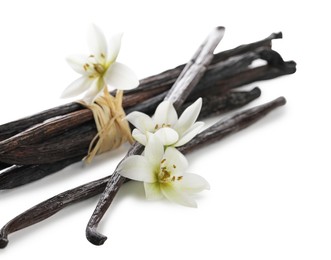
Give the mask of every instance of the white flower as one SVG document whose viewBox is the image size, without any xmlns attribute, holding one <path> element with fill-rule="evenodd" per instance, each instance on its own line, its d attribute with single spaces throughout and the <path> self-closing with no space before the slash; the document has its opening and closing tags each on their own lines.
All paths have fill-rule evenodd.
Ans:
<svg viewBox="0 0 331 260">
<path fill-rule="evenodd" d="M 73 82 L 66 88 L 62 94 L 62 97 L 66 98 L 75 96 L 87 91 L 85 98 L 85 100 L 93 100 L 107 84 L 112 88 L 124 90 L 137 87 L 139 83 L 138 79 L 132 70 L 125 65 L 117 62 L 116 61 L 120 48 L 122 34 L 113 35 L 110 39 L 108 46 L 104 35 L 100 29 L 96 26 L 92 25 L 88 34 L 88 43 L 90 50 L 90 55 L 86 56 L 72 56 L 67 58 L 67 61 L 72 68 L 82 76 Z"/>
<path fill-rule="evenodd" d="M 179 119 L 176 111 L 172 103 L 168 101 L 164 101 L 160 103 L 156 110 L 153 118 L 141 112 L 136 111 L 128 114 L 126 118 L 130 123 L 136 127 L 132 133 L 133 139 L 146 146 L 148 134 L 155 133 L 164 145 L 171 145 L 175 147 L 181 146 L 188 142 L 199 133 L 204 124 L 203 122 L 195 122 L 200 112 L 202 104 L 202 99 L 199 98 L 183 112 Z"/>
<path fill-rule="evenodd" d="M 167 147 L 164 151 L 164 147 L 161 142 L 155 135 L 151 135 L 145 148 L 144 155 L 133 155 L 124 160 L 119 166 L 118 170 L 121 175 L 127 178 L 144 182 L 145 191 L 147 199 L 155 200 L 164 197 L 170 200 L 185 206 L 193 207 L 197 207 L 195 200 L 190 195 L 201 191 L 205 189 L 209 189 L 209 184 L 205 179 L 198 175 L 185 172 L 188 167 L 188 163 L 184 155 L 175 148 L 173 147 Z"/>
</svg>

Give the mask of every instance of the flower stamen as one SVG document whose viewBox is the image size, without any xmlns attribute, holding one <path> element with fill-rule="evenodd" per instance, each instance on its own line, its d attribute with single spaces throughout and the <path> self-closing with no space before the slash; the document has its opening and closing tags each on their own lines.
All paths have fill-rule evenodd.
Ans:
<svg viewBox="0 0 331 260">
<path fill-rule="evenodd" d="M 182 176 L 177 176 L 179 177 L 174 176 L 171 170 L 168 170 L 167 166 L 164 166 L 160 167 L 160 172 L 159 170 L 158 176 L 159 182 L 163 183 L 167 183 L 172 182 L 179 181 L 184 177 Z M 161 164 L 163 164 L 166 160 L 166 158 L 164 158 L 163 160 L 162 158 Z M 174 164 L 171 166 L 175 169 L 178 167 Z"/>
<path fill-rule="evenodd" d="M 104 66 L 98 63 L 97 64 L 93 64 L 94 68 L 94 69 L 98 74 L 102 75 L 103 74 L 105 70 Z"/>
<path fill-rule="evenodd" d="M 83 65 L 84 70 L 87 71 L 90 66 L 87 62 L 86 64 Z"/>
</svg>

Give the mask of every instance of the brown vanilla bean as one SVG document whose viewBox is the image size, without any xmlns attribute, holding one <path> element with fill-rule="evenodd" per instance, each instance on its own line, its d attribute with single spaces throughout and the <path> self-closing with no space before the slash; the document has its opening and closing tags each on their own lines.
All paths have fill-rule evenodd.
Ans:
<svg viewBox="0 0 331 260">
<path fill-rule="evenodd" d="M 191 59 L 186 65 L 165 98 L 173 104 L 176 109 L 179 109 L 185 101 L 189 94 L 197 84 L 204 74 L 213 57 L 213 52 L 223 37 L 225 28 L 223 27 L 217 27 L 210 33 L 206 39 L 198 49 Z M 106 187 L 100 198 L 96 207 L 86 227 L 86 237 L 92 244 L 97 245 L 103 244 L 107 237 L 97 231 L 97 228 L 99 223 L 112 202 L 113 198 L 110 194 L 116 194 L 119 189 L 126 179 L 119 174 L 117 167 L 115 171 L 108 182 Z M 134 154 L 141 154 L 143 150 L 142 145 L 136 142 L 131 148 L 123 159 L 124 159 Z"/>
<path fill-rule="evenodd" d="M 82 201 L 101 193 L 104 189 L 111 176 L 109 176 L 104 178 L 84 184 L 71 190 L 66 191 L 40 203 L 17 216 L 4 225 L 0 231 L 0 248 L 6 247 L 8 243 L 8 236 L 12 233 L 30 226 L 42 221 L 57 213 L 64 208 L 75 203 Z M 225 120 L 221 120 L 195 137 L 193 140 L 181 148 L 181 152 L 188 153 L 205 145 L 222 139 L 245 128 L 259 120 L 276 108 L 285 104 L 286 100 L 282 97 L 268 103 L 240 112 L 233 116 Z M 113 193 L 109 195 L 114 197 L 117 193 Z"/>
<path fill-rule="evenodd" d="M 5 248 L 8 243 L 8 236 L 9 234 L 37 223 L 48 218 L 56 213 L 62 209 L 72 204 L 89 198 L 101 193 L 105 187 L 109 177 L 105 177 L 105 178 L 82 185 L 74 189 L 69 190 L 51 198 L 37 205 L 23 213 L 18 216 L 6 224 L 0 231 L 0 248 Z"/>
<path fill-rule="evenodd" d="M 12 166 L 11 164 L 4 163 L 0 162 L 0 172 L 5 169 Z"/>
<path fill-rule="evenodd" d="M 89 144 L 96 134 L 97 133 L 94 125 L 88 124 L 84 124 L 79 127 L 72 130 L 61 135 L 57 136 L 46 141 L 38 144 L 26 145 L 22 145 L 17 149 L 9 151 L 3 154 L 2 158 L 5 162 L 14 164 L 23 165 L 51 163 L 57 161 L 64 160 L 72 157 L 76 157 L 80 155 L 82 159 L 88 150 Z"/>
<path fill-rule="evenodd" d="M 186 145 L 182 148 L 178 148 L 183 152 L 190 152 L 196 149 L 197 146 L 201 147 L 203 145 L 211 144 L 224 138 L 224 137 L 237 132 L 248 127 L 257 121 L 262 118 L 276 108 L 282 106 L 286 104 L 286 100 L 283 96 L 265 104 L 240 112 L 229 118 L 224 120 L 221 120 L 210 127 L 206 131 L 199 135 Z"/>
<path fill-rule="evenodd" d="M 50 120 L 46 123 L 41 124 L 33 127 L 23 132 L 5 140 L 1 142 L 1 146 L 0 153 L 5 153 L 16 148 L 16 147 L 28 144 L 41 142 L 50 138 L 57 135 L 61 135 L 68 131 L 68 129 L 78 126 L 90 120 L 91 118 L 90 113 L 87 109 L 82 111 L 87 111 L 82 113 L 78 111 L 67 114 L 60 117 Z"/>
<path fill-rule="evenodd" d="M 282 32 L 277 32 L 279 33 L 273 33 L 263 40 L 248 44 L 244 44 L 237 47 L 233 49 L 228 50 L 221 53 L 214 58 L 212 64 L 217 63 L 220 61 L 225 60 L 235 55 L 239 55 L 256 49 L 262 47 L 270 48 L 271 50 L 272 44 L 272 40 L 276 39 L 280 39 L 283 37 Z"/>
<path fill-rule="evenodd" d="M 77 157 L 69 158 L 55 163 L 36 165 L 26 165 L 14 166 L 0 174 L 0 190 L 10 189 L 24 185 L 40 179 L 45 177 L 66 167 L 74 163 L 82 160 L 82 155 Z"/>
<path fill-rule="evenodd" d="M 31 116 L 8 123 L 0 125 L 0 140 L 6 139 L 24 130 L 51 118 L 63 115 L 77 111 L 82 109 L 82 106 L 76 103 L 70 103 L 47 110 Z M 168 82 L 169 85 L 172 85 L 175 80 L 181 72 L 185 65 L 185 63 L 173 69 L 165 71 L 157 75 L 148 77 L 140 81 L 140 86 L 135 90 L 130 91 L 126 91 L 125 95 L 134 94 L 138 92 L 140 94 L 145 90 L 143 89 L 148 89 L 154 86 L 164 85 Z M 260 47 L 264 47 L 271 48 L 271 40 L 276 39 L 282 38 L 282 33 L 274 33 L 267 37 L 266 39 L 248 44 L 242 45 L 230 50 L 224 51 L 214 55 L 212 63 L 213 64 L 223 61 L 231 57 L 236 55 L 240 55 L 254 50 Z"/>
<path fill-rule="evenodd" d="M 76 162 L 81 161 L 85 154 L 85 150 L 82 150 L 84 154 L 71 158 L 72 154 L 64 154 L 65 159 L 51 163 L 34 165 L 24 165 L 14 166 L 0 174 L 0 190 L 7 189 L 11 189 L 31 182 L 40 179 L 60 170 Z M 222 96 L 213 96 L 203 97 L 203 106 L 198 119 L 204 119 L 212 116 L 221 114 L 243 106 L 254 100 L 260 96 L 261 92 L 260 88 L 255 88 L 250 91 L 231 91 Z M 133 110 L 143 111 L 143 112 L 151 115 L 155 110 L 160 101 L 165 97 L 163 93 L 159 101 L 154 104 L 150 104 L 147 102 L 140 104 Z M 192 102 L 186 102 L 183 106 L 181 113 L 185 108 L 192 104 Z M 52 140 L 57 143 L 56 139 Z M 79 154 L 77 151 L 75 154 Z"/>
<path fill-rule="evenodd" d="M 201 90 L 199 94 L 202 96 L 206 95 L 205 91 L 209 95 L 213 94 L 211 93 L 216 94 L 220 92 L 225 92 L 231 89 L 255 82 L 266 80 L 273 79 L 280 76 L 292 74 L 296 72 L 296 63 L 293 61 L 284 62 L 283 67 L 275 67 L 270 65 L 266 65 L 250 69 L 245 70 L 232 77 L 222 80 L 221 80 L 215 84 L 220 86 L 219 87 L 209 88 L 207 91 Z"/>
<path fill-rule="evenodd" d="M 51 118 L 64 115 L 70 113 L 77 111 L 83 108 L 82 107 L 82 106 L 77 103 L 70 103 L 68 104 L 67 104 L 46 110 L 34 115 L 27 117 L 11 122 L 1 125 L 0 126 L 0 140 L 4 140 L 24 130 Z"/>
<path fill-rule="evenodd" d="M 207 109 L 202 109 L 199 115 L 199 119 L 202 119 L 214 116 L 223 114 L 236 109 L 242 107 L 257 98 L 261 95 L 261 90 L 257 87 L 256 87 L 249 91 L 232 91 L 228 92 L 224 95 L 219 98 L 214 96 L 209 96 L 203 99 L 203 104 L 206 104 Z M 182 111 L 192 103 L 188 102 L 183 105 Z"/>
</svg>

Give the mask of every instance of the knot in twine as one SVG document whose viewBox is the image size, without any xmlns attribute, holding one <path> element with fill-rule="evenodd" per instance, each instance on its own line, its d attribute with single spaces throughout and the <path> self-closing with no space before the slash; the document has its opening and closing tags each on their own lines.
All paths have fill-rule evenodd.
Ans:
<svg viewBox="0 0 331 260">
<path fill-rule="evenodd" d="M 128 122 L 124 119 L 126 115 L 122 106 L 123 92 L 122 90 L 118 90 L 115 97 L 109 94 L 108 90 L 105 86 L 103 95 L 99 96 L 92 104 L 88 104 L 82 100 L 78 102 L 92 111 L 97 129 L 98 133 L 92 140 L 90 144 L 87 156 L 83 159 L 86 163 L 90 163 L 93 159 L 95 155 L 117 148 L 124 143 L 128 141 L 132 144 L 134 142 L 132 137 L 130 128 Z"/>
</svg>

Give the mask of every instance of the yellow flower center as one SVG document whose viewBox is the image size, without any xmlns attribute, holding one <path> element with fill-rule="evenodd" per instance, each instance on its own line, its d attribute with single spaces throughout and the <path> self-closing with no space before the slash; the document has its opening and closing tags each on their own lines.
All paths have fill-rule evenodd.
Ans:
<svg viewBox="0 0 331 260">
<path fill-rule="evenodd" d="M 111 64 L 107 64 L 105 55 L 102 53 L 101 52 L 100 57 L 102 62 L 98 62 L 94 55 L 90 55 L 88 59 L 88 62 L 83 65 L 83 69 L 87 72 L 89 73 L 89 78 L 93 79 L 94 78 L 103 77 L 105 73 Z"/>
<path fill-rule="evenodd" d="M 177 167 L 174 163 L 172 166 L 166 165 L 165 166 L 166 159 L 162 159 L 160 169 L 158 175 L 158 179 L 160 183 L 168 183 L 176 181 L 180 181 L 183 177 L 184 176 L 177 176 L 177 177 L 173 175 L 173 170 L 177 168 Z"/>
<path fill-rule="evenodd" d="M 105 70 L 104 66 L 98 63 L 99 64 L 93 64 L 93 65 L 95 72 L 101 75 L 103 75 L 103 74 Z"/>
</svg>

